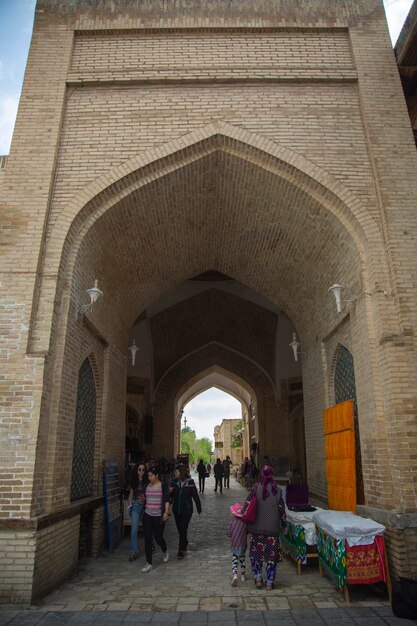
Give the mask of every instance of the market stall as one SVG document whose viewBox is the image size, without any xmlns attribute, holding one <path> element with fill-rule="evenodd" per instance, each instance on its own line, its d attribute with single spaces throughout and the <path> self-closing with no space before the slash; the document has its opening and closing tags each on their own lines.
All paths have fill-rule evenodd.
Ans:
<svg viewBox="0 0 417 626">
<path fill-rule="evenodd" d="M 312 516 L 317 532 L 317 546 L 320 574 L 325 573 L 344 594 L 347 602 L 349 602 L 349 585 L 374 583 L 382 581 L 386 583 L 389 596 L 391 598 L 391 586 L 383 534 L 385 530 L 384 526 L 368 518 L 364 518 L 345 511 L 322 510 L 314 512 Z"/>
<path fill-rule="evenodd" d="M 323 510 L 317 507 L 315 511 L 307 511 L 303 512 L 291 511 L 286 505 L 287 526 L 285 534 L 282 537 L 282 543 L 284 552 L 292 558 L 297 564 L 297 573 L 301 575 L 301 566 L 306 565 L 311 558 L 318 558 L 317 545 L 316 528 L 313 519 L 313 514 Z"/>
</svg>

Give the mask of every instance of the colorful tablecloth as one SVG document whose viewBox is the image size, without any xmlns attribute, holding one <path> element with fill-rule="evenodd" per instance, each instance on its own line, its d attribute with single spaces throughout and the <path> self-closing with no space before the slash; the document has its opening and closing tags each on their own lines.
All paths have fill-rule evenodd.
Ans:
<svg viewBox="0 0 417 626">
<path fill-rule="evenodd" d="M 350 547 L 345 539 L 337 539 L 328 534 L 322 528 L 317 528 L 317 542 L 319 563 L 333 583 L 340 589 L 344 589 L 349 584 L 367 584 L 387 580 L 384 555 L 384 541 L 382 536 L 376 536 L 372 545 L 360 545 Z"/>
<path fill-rule="evenodd" d="M 286 532 L 283 534 L 281 539 L 284 552 L 292 557 L 296 561 L 304 565 L 307 563 L 307 553 L 304 528 L 300 525 L 291 523 L 287 521 Z"/>
</svg>

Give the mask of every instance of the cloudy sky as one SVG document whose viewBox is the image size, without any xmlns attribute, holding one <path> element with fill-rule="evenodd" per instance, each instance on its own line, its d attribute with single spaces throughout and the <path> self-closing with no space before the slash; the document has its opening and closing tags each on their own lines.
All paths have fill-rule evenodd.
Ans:
<svg viewBox="0 0 417 626">
<path fill-rule="evenodd" d="M 11 140 L 21 89 L 28 50 L 30 42 L 36 0 L 0 0 L 0 155 L 9 153 Z M 220 423 L 223 418 L 241 418 L 240 403 L 227 394 L 215 389 L 211 389 L 205 392 L 190 402 L 185 408 L 185 415 L 187 419 L 187 424 L 196 431 L 198 437 L 207 437 L 213 440 L 213 430 L 215 425 Z M 413 0 L 384 0 L 391 39 L 394 45 Z"/>
</svg>

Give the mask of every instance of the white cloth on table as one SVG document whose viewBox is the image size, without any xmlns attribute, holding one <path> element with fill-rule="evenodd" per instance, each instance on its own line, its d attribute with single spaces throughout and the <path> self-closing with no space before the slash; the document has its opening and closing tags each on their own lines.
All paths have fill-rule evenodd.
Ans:
<svg viewBox="0 0 417 626">
<path fill-rule="evenodd" d="M 315 545 L 317 541 L 315 524 L 313 520 L 313 514 L 324 510 L 316 506 L 316 511 L 305 511 L 307 512 L 293 511 L 289 510 L 286 505 L 286 513 L 287 521 L 294 525 L 300 525 L 303 527 L 305 535 L 305 543 L 308 545 Z"/>
<path fill-rule="evenodd" d="M 365 518 L 346 511 L 323 510 L 318 512 L 313 512 L 313 520 L 318 527 L 324 530 L 333 537 L 337 539 L 346 539 L 349 546 L 362 545 L 370 545 L 374 542 L 375 536 L 383 534 L 385 530 L 384 526 L 369 518 Z"/>
</svg>

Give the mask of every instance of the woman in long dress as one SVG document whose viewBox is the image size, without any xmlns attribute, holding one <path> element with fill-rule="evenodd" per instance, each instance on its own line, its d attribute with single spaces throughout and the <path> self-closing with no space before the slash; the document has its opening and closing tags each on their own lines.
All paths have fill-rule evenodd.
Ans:
<svg viewBox="0 0 417 626">
<path fill-rule="evenodd" d="M 265 582 L 267 590 L 271 590 L 275 581 L 277 564 L 283 560 L 283 554 L 280 536 L 285 530 L 286 524 L 285 504 L 280 491 L 273 478 L 273 468 L 269 466 L 263 466 L 261 473 L 261 482 L 256 483 L 252 488 L 248 496 L 250 500 L 255 494 L 257 498 L 257 511 L 256 522 L 247 526 L 250 534 L 250 541 L 249 554 L 256 587 L 262 588 L 263 584 L 263 565 L 265 565 Z"/>
</svg>

